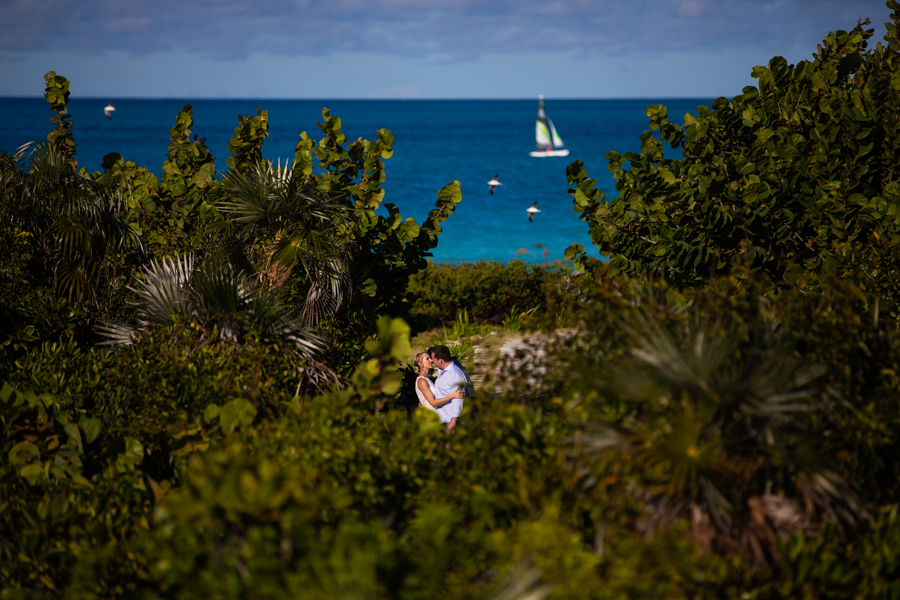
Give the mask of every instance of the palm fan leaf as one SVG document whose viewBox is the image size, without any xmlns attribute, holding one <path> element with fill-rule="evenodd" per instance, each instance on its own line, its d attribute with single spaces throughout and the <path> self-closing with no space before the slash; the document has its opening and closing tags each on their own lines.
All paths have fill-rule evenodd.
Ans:
<svg viewBox="0 0 900 600">
<path fill-rule="evenodd" d="M 90 230 L 81 223 L 67 215 L 59 218 L 50 228 L 50 233 L 56 237 L 59 248 L 64 256 L 68 257 L 83 256 L 90 254 L 93 240 L 93 236 Z"/>
<path fill-rule="evenodd" d="M 37 146 L 31 154 L 28 166 L 31 183 L 30 195 L 45 208 L 49 208 L 49 203 L 60 198 L 59 190 L 63 189 L 64 183 L 72 176 L 72 171 L 63 154 L 47 143 L 42 143 Z"/>
<path fill-rule="evenodd" d="M 85 298 L 91 288 L 89 275 L 84 268 L 81 261 L 63 258 L 57 264 L 55 270 L 55 281 L 57 289 L 61 295 L 65 295 L 70 301 L 74 298 Z"/>
<path fill-rule="evenodd" d="M 326 270 L 317 271 L 313 277 L 301 310 L 301 314 L 305 321 L 311 324 L 317 323 L 323 319 L 336 313 L 344 301 L 345 292 L 350 288 L 350 281 L 349 272 L 345 271 L 346 264 L 342 262 L 325 271 Z"/>
<path fill-rule="evenodd" d="M 553 586 L 542 584 L 541 579 L 541 572 L 526 562 L 522 562 L 510 573 L 506 577 L 499 581 L 494 592 L 489 596 L 491 600 L 544 600 L 553 590 Z"/>
<path fill-rule="evenodd" d="M 289 279 L 297 260 L 297 256 L 290 257 L 286 260 L 279 260 L 275 257 L 283 252 L 284 246 L 293 245 L 297 242 L 292 243 L 286 230 L 280 229 L 275 231 L 271 240 L 265 244 L 265 248 L 263 252 L 264 260 L 263 265 L 257 274 L 258 279 L 278 288 L 282 287 Z"/>
<path fill-rule="evenodd" d="M 340 233 L 348 217 L 348 208 L 336 200 L 333 195 L 314 187 L 312 182 L 292 163 L 283 167 L 263 161 L 243 170 L 232 170 L 222 175 L 220 193 L 224 198 L 216 204 L 219 210 L 230 217 L 234 232 L 256 241 L 263 257 L 262 265 L 257 269 L 258 278 L 277 287 L 284 286 L 294 273 L 303 276 L 308 284 L 308 292 L 300 315 L 306 322 L 312 324 L 337 311 L 350 287 L 348 242 Z"/>
<path fill-rule="evenodd" d="M 97 326 L 95 326 L 95 331 L 107 340 L 97 345 L 122 346 L 131 345 L 140 333 L 140 330 L 129 323 L 117 320 L 101 320 Z"/>
<path fill-rule="evenodd" d="M 653 368 L 659 377 L 675 387 L 698 390 L 708 397 L 716 396 L 712 386 L 714 376 L 722 363 L 733 354 L 736 344 L 733 337 L 717 336 L 710 336 L 702 329 L 696 332 L 684 347 L 679 346 L 669 334 L 661 329 L 648 327 L 649 333 L 637 336 L 637 346 L 631 349 L 633 357 Z"/>
<path fill-rule="evenodd" d="M 277 287 L 285 285 L 292 276 L 296 274 L 306 279 L 307 291 L 300 313 L 301 321 L 311 326 L 337 311 L 350 287 L 349 258 L 346 239 L 338 233 L 346 222 L 348 209 L 331 194 L 317 189 L 294 163 L 274 165 L 266 160 L 242 170 L 232 170 L 222 175 L 220 191 L 222 198 L 217 204 L 219 210 L 230 217 L 236 233 L 255 241 L 263 259 L 261 266 L 256 269 L 258 279 Z M 314 347 L 320 343 L 308 335 L 294 337 L 306 339 Z M 288 331 L 295 325 L 286 325 Z"/>
<path fill-rule="evenodd" d="M 580 431 L 568 440 L 573 444 L 573 454 L 582 454 L 589 457 L 597 456 L 617 446 L 626 446 L 628 442 L 627 436 L 610 425 L 605 423 L 595 423 L 590 422 L 582 424 Z"/>
<path fill-rule="evenodd" d="M 21 146 L 11 155 L 4 151 L 0 151 L 0 189 L 5 190 L 16 180 L 21 180 L 21 175 L 28 171 L 28 158 L 34 151 L 35 142 L 27 142 Z"/>
<path fill-rule="evenodd" d="M 326 364 L 308 357 L 304 365 L 299 371 L 299 381 L 295 395 L 299 395 L 301 388 L 314 389 L 323 392 L 328 389 L 337 390 L 341 389 L 341 381 L 337 374 L 330 368 Z"/>
<path fill-rule="evenodd" d="M 760 540 L 770 526 L 748 521 L 753 509 L 747 499 L 772 480 L 796 481 L 796 487 L 788 486 L 782 494 L 800 490 L 806 502 L 808 517 L 824 513 L 855 529 L 868 518 L 858 498 L 842 476 L 821 463 L 815 445 L 803 442 L 806 422 L 800 414 L 816 405 L 816 399 L 808 385 L 823 374 L 822 367 L 796 365 L 789 350 L 780 345 L 777 326 L 761 320 L 754 329 L 741 327 L 730 328 L 699 319 L 686 325 L 680 338 L 642 321 L 643 333 L 637 334 L 631 357 L 655 385 L 643 388 L 653 393 L 628 419 L 616 422 L 645 468 L 642 472 L 647 491 L 660 499 L 660 506 L 679 507 L 665 513 L 672 517 L 690 507 L 693 524 L 712 523 L 709 535 L 727 544 L 745 544 L 758 559 L 767 561 L 771 544 Z M 613 445 L 624 436 L 603 423 L 596 434 L 588 427 L 579 438 L 588 450 L 600 450 Z M 783 528 L 800 521 L 781 513 Z M 610 386 L 610 392 L 629 395 L 628 389 Z M 763 513 L 757 508 L 754 519 Z"/>
<path fill-rule="evenodd" d="M 325 349 L 325 340 L 313 329 L 305 325 L 282 300 L 279 292 L 261 284 L 252 284 L 247 277 L 222 258 L 210 260 L 206 265 L 195 266 L 192 254 L 177 258 L 166 258 L 158 262 L 154 261 L 144 269 L 140 278 L 130 290 L 135 293 L 136 299 L 132 304 L 136 307 L 141 328 L 169 323 L 179 315 L 189 314 L 199 322 L 202 327 L 214 326 L 219 328 L 220 336 L 232 342 L 240 343 L 242 329 L 254 328 L 293 344 L 299 356 L 311 359 Z M 114 321 L 105 321 L 97 327 L 97 332 L 108 340 L 104 344 L 119 345 L 131 343 L 140 330 L 128 324 Z"/>
<path fill-rule="evenodd" d="M 196 269 L 190 281 L 191 289 L 197 302 L 209 315 L 216 314 L 234 315 L 246 308 L 248 298 L 251 294 L 251 287 L 244 276 L 239 273 L 231 264 L 223 259 L 209 261 L 201 267 Z"/>
<path fill-rule="evenodd" d="M 709 513 L 720 532 L 728 531 L 732 522 L 732 518 L 731 514 L 733 509 L 732 505 L 708 477 L 700 477 L 698 481 L 701 492 L 703 496 L 703 508 Z"/>
<path fill-rule="evenodd" d="M 178 315 L 184 313 L 184 305 L 189 296 L 188 284 L 194 269 L 193 255 L 186 255 L 179 258 L 165 258 L 158 262 L 154 260 L 144 269 L 142 277 L 134 287 L 129 287 L 138 297 L 137 307 L 140 321 L 146 325 L 153 324 L 160 325 L 169 322 Z"/>
<path fill-rule="evenodd" d="M 216 205 L 220 212 L 231 215 L 236 223 L 255 223 L 261 221 L 271 221 L 280 205 L 278 198 L 278 189 L 281 185 L 281 180 L 272 173 L 271 165 L 267 168 L 257 164 L 244 171 L 238 170 L 230 170 L 222 175 L 220 192 L 226 195 L 231 201 L 220 201 Z"/>
<path fill-rule="evenodd" d="M 801 472 L 798 477 L 798 482 L 806 503 L 808 512 L 812 513 L 816 509 L 821 510 L 836 519 L 838 523 L 848 527 L 855 531 L 863 530 L 872 518 L 865 509 L 856 493 L 849 485 L 844 477 L 835 471 L 825 468 L 819 468 L 814 470 L 806 470 Z"/>
<path fill-rule="evenodd" d="M 301 266 L 309 283 L 309 287 L 301 313 L 304 319 L 309 323 L 316 323 L 326 316 L 334 314 L 344 301 L 345 292 L 349 289 L 350 281 L 347 256 L 340 254 L 343 243 L 338 242 L 325 232 L 304 229 L 289 236 L 283 235 L 278 238 L 271 252 L 267 274 L 270 279 L 277 277 L 277 281 L 284 281 L 297 265 Z"/>
<path fill-rule="evenodd" d="M 316 323 L 326 316 L 334 314 L 343 303 L 345 294 L 350 288 L 349 258 L 342 243 L 332 243 L 327 236 L 317 232 L 310 232 L 298 240 L 298 246 L 305 246 L 306 251 L 298 256 L 298 261 L 306 275 L 309 286 L 302 310 L 303 318 L 310 323 Z"/>
<path fill-rule="evenodd" d="M 306 325 L 296 317 L 294 311 L 284 304 L 279 292 L 258 284 L 254 289 L 249 306 L 249 314 L 252 322 L 270 333 L 288 341 L 296 347 L 299 354 L 307 358 L 311 358 L 321 353 L 325 348 L 326 343 L 323 337 L 313 328 Z"/>
<path fill-rule="evenodd" d="M 807 405 L 798 401 L 809 397 L 809 391 L 802 388 L 825 372 L 817 365 L 797 366 L 782 353 L 775 351 L 771 341 L 769 345 L 758 341 L 738 355 L 738 341 L 748 336 L 744 330 L 714 333 L 711 325 L 701 323 L 690 330 L 686 343 L 680 345 L 666 332 L 658 328 L 637 337 L 637 347 L 632 349 L 632 355 L 641 362 L 651 367 L 658 378 L 668 386 L 698 394 L 716 404 L 724 402 L 728 407 L 753 416 L 775 416 L 808 409 Z"/>
<path fill-rule="evenodd" d="M 782 356 L 771 355 L 754 370 L 752 376 L 741 378 L 745 385 L 739 390 L 734 390 L 739 402 L 739 410 L 745 414 L 756 416 L 775 416 L 809 409 L 809 404 L 801 401 L 809 398 L 810 393 L 805 386 L 825 373 L 825 369 L 818 365 L 794 366 Z"/>
</svg>

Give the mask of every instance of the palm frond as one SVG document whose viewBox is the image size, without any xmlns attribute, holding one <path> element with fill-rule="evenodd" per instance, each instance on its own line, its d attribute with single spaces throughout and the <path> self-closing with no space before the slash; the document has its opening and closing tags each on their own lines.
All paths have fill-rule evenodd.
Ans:
<svg viewBox="0 0 900 600">
<path fill-rule="evenodd" d="M 126 322 L 115 320 L 101 320 L 95 327 L 95 332 L 108 339 L 97 345 L 120 346 L 126 346 L 131 345 L 140 333 L 139 329 Z"/>
<path fill-rule="evenodd" d="M 740 393 L 739 410 L 746 415 L 771 417 L 809 409 L 809 404 L 801 401 L 810 398 L 810 391 L 802 387 L 826 373 L 824 368 L 818 365 L 795 366 L 783 356 L 774 353 L 754 371 L 753 375 L 745 379 L 746 383 Z"/>
<path fill-rule="evenodd" d="M 235 222 L 242 223 L 254 223 L 265 220 L 271 220 L 279 205 L 278 198 L 278 191 L 283 185 L 280 177 L 276 176 L 271 166 L 258 165 L 251 165 L 246 171 L 236 170 L 230 170 L 222 175 L 220 192 L 231 200 L 221 201 L 216 204 L 219 211 L 232 216 Z"/>
<path fill-rule="evenodd" d="M 542 584 L 540 571 L 524 561 L 515 570 L 500 581 L 496 589 L 490 596 L 491 600 L 542 600 L 548 596 L 553 589 L 553 586 Z"/>
<path fill-rule="evenodd" d="M 698 483 L 703 496 L 703 507 L 711 516 L 719 531 L 728 531 L 731 526 L 732 520 L 731 514 L 733 507 L 731 504 L 709 477 L 700 477 Z"/>
<path fill-rule="evenodd" d="M 28 168 L 28 160 L 38 145 L 35 141 L 27 142 L 16 149 L 14 153 L 10 155 L 4 151 L 0 152 L 0 165 L 3 165 L 0 169 L 0 175 L 16 172 L 16 173 L 27 172 Z"/>
<path fill-rule="evenodd" d="M 90 254 L 93 238 L 91 231 L 81 223 L 67 215 L 63 215 L 50 227 L 50 233 L 56 237 L 58 246 L 64 256 L 68 257 L 83 256 Z"/>
<path fill-rule="evenodd" d="M 616 446 L 625 444 L 627 440 L 627 436 L 607 424 L 599 423 L 587 423 L 583 425 L 582 431 L 574 436 L 571 440 L 580 450 L 588 454 L 595 454 Z"/>
<path fill-rule="evenodd" d="M 136 282 L 135 287 L 129 287 L 138 297 L 137 303 L 139 319 L 144 325 L 152 324 L 161 325 L 169 322 L 178 315 L 183 313 L 183 306 L 189 296 L 189 284 L 194 268 L 193 255 L 186 255 L 179 258 L 165 258 L 158 262 L 154 260 L 143 270 L 142 278 Z"/>
<path fill-rule="evenodd" d="M 33 233 L 42 253 L 53 266 L 53 285 L 58 295 L 87 301 L 96 305 L 98 300 L 96 292 L 122 262 L 115 257 L 117 253 L 134 247 L 143 248 L 136 228 L 123 223 L 119 217 L 124 206 L 120 190 L 103 181 L 96 181 L 77 172 L 66 155 L 51 144 L 41 143 L 21 147 L 8 163 L 16 175 L 8 183 L 15 186 L 14 191 L 7 188 L 7 180 L 3 181 L 4 197 L 18 204 L 10 218 L 17 225 Z"/>
<path fill-rule="evenodd" d="M 318 355 L 325 349 L 326 341 L 315 329 L 307 325 L 300 319 L 295 316 L 295 312 L 284 304 L 278 291 L 261 285 L 255 287 L 249 307 L 249 315 L 253 323 L 265 330 L 293 344 L 301 356 L 311 358 Z"/>
<path fill-rule="evenodd" d="M 327 390 L 341 390 L 341 381 L 337 374 L 330 368 L 325 363 L 309 358 L 299 371 L 300 380 L 298 384 L 295 396 L 299 395 L 301 388 L 313 389 L 321 393 Z"/>
<path fill-rule="evenodd" d="M 257 275 L 258 280 L 263 281 L 276 288 L 280 288 L 286 284 L 296 264 L 296 256 L 286 261 L 280 261 L 275 258 L 282 247 L 287 244 L 286 240 L 290 238 L 284 229 L 278 229 L 273 234 L 272 238 L 264 243 L 264 251 L 263 249 L 264 262 Z"/>
<path fill-rule="evenodd" d="M 35 146 L 33 150 L 29 155 L 28 168 L 31 174 L 35 176 L 34 180 L 38 182 L 45 182 L 51 184 L 62 180 L 64 175 L 70 171 L 70 168 L 66 162 L 65 156 L 52 145 L 45 142 Z"/>
<path fill-rule="evenodd" d="M 815 470 L 807 470 L 800 473 L 798 477 L 798 482 L 806 503 L 808 512 L 820 510 L 834 518 L 837 522 L 853 531 L 861 531 L 870 523 L 871 517 L 864 507 L 859 497 L 847 482 L 845 478 L 835 471 L 825 468 L 820 468 Z"/>
<path fill-rule="evenodd" d="M 640 361 L 653 368 L 658 377 L 674 387 L 692 389 L 701 392 L 709 398 L 715 398 L 716 394 L 713 388 L 715 376 L 719 368 L 733 353 L 736 346 L 733 338 L 709 334 L 704 328 L 691 332 L 692 336 L 682 347 L 664 330 L 648 326 L 648 333 L 637 336 L 637 346 L 631 349 L 632 355 Z"/>
<path fill-rule="evenodd" d="M 55 268 L 55 285 L 59 294 L 67 297 L 70 301 L 74 298 L 81 299 L 86 298 L 91 288 L 89 277 L 81 261 L 69 259 L 64 257 L 60 259 Z"/>
<path fill-rule="evenodd" d="M 347 238 L 341 234 L 349 216 L 349 208 L 331 193 L 316 188 L 314 182 L 304 175 L 294 162 L 283 165 L 264 161 L 241 170 L 231 170 L 221 176 L 220 199 L 216 205 L 222 214 L 231 217 L 229 231 L 251 240 L 262 256 L 262 263 L 256 267 L 257 278 L 275 287 L 285 286 L 292 277 L 302 277 L 307 285 L 307 293 L 300 315 L 306 323 L 311 325 L 338 311 L 350 289 L 349 259 L 350 253 Z"/>
<path fill-rule="evenodd" d="M 239 273 L 231 264 L 223 259 L 207 261 L 202 267 L 195 270 L 190 281 L 191 289 L 195 296 L 195 300 L 209 314 L 220 314 L 233 315 L 244 309 L 251 294 L 251 286 L 244 276 Z"/>
<path fill-rule="evenodd" d="M 688 391 L 693 395 L 701 394 L 707 401 L 717 404 L 724 403 L 728 410 L 734 409 L 751 416 L 775 416 L 808 409 L 808 405 L 800 401 L 809 397 L 809 391 L 802 387 L 824 374 L 824 370 L 816 365 L 796 366 L 785 353 L 777 350 L 777 342 L 772 340 L 767 344 L 757 341 L 738 351 L 739 341 L 749 335 L 746 331 L 738 330 L 715 332 L 712 324 L 700 322 L 689 330 L 684 344 L 678 344 L 669 333 L 657 328 L 637 337 L 637 346 L 632 349 L 632 355 L 641 362 L 652 368 L 654 375 L 667 386 Z M 760 333 L 759 337 L 772 337 Z"/>
<path fill-rule="evenodd" d="M 98 332 L 109 339 L 108 344 L 125 344 L 144 328 L 170 323 L 179 315 L 190 315 L 209 336 L 217 327 L 221 339 L 240 344 L 246 332 L 254 329 L 265 334 L 280 338 L 293 345 L 299 357 L 311 359 L 322 352 L 326 345 L 324 338 L 314 329 L 306 325 L 283 300 L 279 291 L 260 283 L 255 284 L 246 276 L 221 257 L 210 260 L 205 264 L 196 266 L 192 255 L 186 255 L 179 258 L 166 258 L 161 261 L 152 261 L 144 270 L 134 286 L 128 288 L 137 295 L 133 304 L 137 309 L 140 327 L 109 321 L 98 327 Z"/>
<path fill-rule="evenodd" d="M 668 475 L 668 486 L 671 492 L 676 493 L 696 488 L 699 477 L 714 475 L 727 467 L 721 452 L 722 441 L 715 436 L 710 436 L 710 426 L 698 415 L 678 415 L 670 420 L 670 426 L 663 432 L 652 431 L 647 437 L 642 440 L 640 456 L 651 466 L 663 466 Z"/>
<path fill-rule="evenodd" d="M 310 287 L 302 309 L 303 318 L 310 323 L 317 323 L 323 318 L 335 313 L 343 303 L 346 292 L 350 291 L 349 255 L 342 243 L 332 243 L 326 235 L 310 235 L 305 237 L 307 252 L 298 258 Z"/>
<path fill-rule="evenodd" d="M 310 358 L 317 356 L 323 352 L 326 346 L 326 341 L 315 329 L 292 323 L 288 324 L 283 324 L 280 331 L 275 330 L 287 341 L 294 345 L 299 355 L 303 357 Z"/>
<path fill-rule="evenodd" d="M 684 322 L 675 333 L 644 320 L 631 353 L 638 378 L 652 383 L 635 395 L 634 388 L 609 384 L 610 393 L 643 400 L 628 417 L 615 422 L 620 435 L 606 423 L 585 428 L 579 438 L 588 454 L 614 445 L 624 435 L 638 460 L 644 491 L 660 499 L 658 505 L 668 507 L 664 513 L 673 517 L 689 508 L 696 533 L 733 548 L 735 543 L 759 560 L 772 561 L 775 532 L 826 514 L 855 529 L 867 520 L 861 502 L 843 477 L 823 464 L 814 444 L 804 442 L 809 424 L 801 414 L 815 407 L 817 400 L 810 385 L 825 371 L 817 365 L 797 365 L 789 348 L 781 345 L 777 324 L 762 319 L 750 325 L 728 327 L 701 317 Z M 807 509 L 802 519 L 792 517 L 786 507 L 769 515 L 762 505 L 751 507 L 748 499 L 765 485 L 768 492 L 772 479 L 797 482 L 782 489 L 781 494 L 802 493 Z M 595 428 L 606 435 L 594 435 Z M 653 517 L 659 523 L 661 512 Z"/>
</svg>

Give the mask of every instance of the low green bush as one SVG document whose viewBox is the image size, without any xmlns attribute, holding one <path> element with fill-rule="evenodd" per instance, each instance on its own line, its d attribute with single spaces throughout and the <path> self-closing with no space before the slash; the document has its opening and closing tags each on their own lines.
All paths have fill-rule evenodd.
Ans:
<svg viewBox="0 0 900 600">
<path fill-rule="evenodd" d="M 900 598 L 900 519 L 897 504 L 885 507 L 877 514 L 870 531 L 863 536 L 848 539 L 833 526 L 826 526 L 813 540 L 796 535 L 782 544 L 781 576 L 762 589 L 759 598 L 845 599 Z"/>
<path fill-rule="evenodd" d="M 519 311 L 546 319 L 561 311 L 568 305 L 571 271 L 565 264 L 533 265 L 517 259 L 504 264 L 494 261 L 454 264 L 429 262 L 427 267 L 411 278 L 408 291 L 412 304 L 411 314 L 435 324 L 450 325 L 456 321 L 461 310 L 466 310 L 469 316 L 479 322 L 500 325 L 506 317 Z"/>
<path fill-rule="evenodd" d="M 98 570 L 93 593 L 121 593 L 144 563 L 115 549 L 140 529 L 150 527 L 152 506 L 170 488 L 179 486 L 183 459 L 259 419 L 277 419 L 287 408 L 299 376 L 298 367 L 278 345 L 261 343 L 244 347 L 216 342 L 195 349 L 190 333 L 169 327 L 146 335 L 115 356 L 104 350 L 82 349 L 72 340 L 29 348 L 20 356 L 0 391 L 0 455 L 12 460 L 0 462 L 0 580 L 5 586 L 48 590 L 86 584 L 74 578 L 78 569 Z"/>
</svg>

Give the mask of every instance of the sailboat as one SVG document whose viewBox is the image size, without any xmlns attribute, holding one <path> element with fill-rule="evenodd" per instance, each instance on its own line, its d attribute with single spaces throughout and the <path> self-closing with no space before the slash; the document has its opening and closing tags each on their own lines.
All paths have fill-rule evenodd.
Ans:
<svg viewBox="0 0 900 600">
<path fill-rule="evenodd" d="M 561 147 L 565 145 L 559 136 L 552 122 L 546 115 L 543 100 L 543 96 L 539 96 L 539 105 L 535 131 L 536 137 L 537 150 L 528 154 L 533 157 L 563 157 L 569 155 L 569 150 Z"/>
</svg>

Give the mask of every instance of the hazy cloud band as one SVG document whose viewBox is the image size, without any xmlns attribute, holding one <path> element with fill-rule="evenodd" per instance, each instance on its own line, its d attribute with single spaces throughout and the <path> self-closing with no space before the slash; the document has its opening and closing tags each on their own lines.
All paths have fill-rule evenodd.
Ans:
<svg viewBox="0 0 900 600">
<path fill-rule="evenodd" d="M 359 52 L 401 56 L 428 56 L 452 61 L 472 59 L 490 53 L 506 54 L 533 51 L 602 51 L 606 53 L 641 53 L 750 46 L 761 49 L 786 39 L 820 40 L 831 30 L 852 28 L 858 18 L 870 17 L 878 25 L 889 19 L 883 0 L 634 0 L 629 2 L 586 0 L 557 1 L 515 0 L 326 0 L 260 0 L 253 2 L 229 0 L 140 0 L 122 1 L 33 0 L 0 0 L 0 51 L 65 50 L 82 53 L 126 52 L 137 56 L 175 50 L 217 60 L 241 59 L 253 53 L 281 56 L 322 56 L 340 52 Z"/>
</svg>

